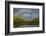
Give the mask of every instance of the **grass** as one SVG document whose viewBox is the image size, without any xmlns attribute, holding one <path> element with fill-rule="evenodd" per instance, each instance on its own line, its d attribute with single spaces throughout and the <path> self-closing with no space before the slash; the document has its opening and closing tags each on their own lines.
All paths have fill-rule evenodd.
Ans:
<svg viewBox="0 0 46 36">
<path fill-rule="evenodd" d="M 14 16 L 14 20 L 13 18 L 14 22 L 14 28 L 17 27 L 19 27 L 21 25 L 39 25 L 39 18 L 38 17 L 33 19 L 30 21 L 26 21 L 23 19 L 21 18 L 23 17 L 20 17 Z"/>
</svg>

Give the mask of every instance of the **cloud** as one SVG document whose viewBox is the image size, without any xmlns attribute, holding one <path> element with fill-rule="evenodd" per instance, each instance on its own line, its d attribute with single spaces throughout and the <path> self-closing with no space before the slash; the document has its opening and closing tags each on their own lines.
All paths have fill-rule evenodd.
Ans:
<svg viewBox="0 0 46 36">
<path fill-rule="evenodd" d="M 23 9 L 25 8 L 21 9 L 23 8 L 19 9 L 18 10 L 15 14 L 15 16 L 23 16 L 25 18 L 31 19 L 39 16 L 39 9 Z"/>
</svg>

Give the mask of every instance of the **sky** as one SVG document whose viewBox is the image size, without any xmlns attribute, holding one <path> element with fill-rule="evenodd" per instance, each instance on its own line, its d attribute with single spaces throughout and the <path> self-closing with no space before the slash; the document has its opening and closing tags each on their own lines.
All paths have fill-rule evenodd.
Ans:
<svg viewBox="0 0 46 36">
<path fill-rule="evenodd" d="M 13 12 L 14 16 L 21 16 L 28 19 L 31 19 L 39 16 L 39 9 L 35 9 L 29 8 L 15 8 L 13 9 L 14 11 L 13 10 L 14 14 Z"/>
</svg>

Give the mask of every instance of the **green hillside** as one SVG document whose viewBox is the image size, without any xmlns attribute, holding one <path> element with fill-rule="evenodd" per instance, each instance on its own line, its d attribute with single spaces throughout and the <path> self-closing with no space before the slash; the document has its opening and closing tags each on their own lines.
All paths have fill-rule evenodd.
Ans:
<svg viewBox="0 0 46 36">
<path fill-rule="evenodd" d="M 38 17 L 33 19 L 34 20 L 29 21 L 25 21 L 25 20 L 21 18 L 23 17 L 18 17 L 14 16 L 14 27 L 19 27 L 21 25 L 39 25 L 39 18 Z"/>
</svg>

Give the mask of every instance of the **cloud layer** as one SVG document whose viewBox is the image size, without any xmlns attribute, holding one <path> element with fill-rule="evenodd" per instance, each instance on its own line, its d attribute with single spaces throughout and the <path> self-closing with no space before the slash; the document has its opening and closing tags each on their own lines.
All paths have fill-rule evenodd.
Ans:
<svg viewBox="0 0 46 36">
<path fill-rule="evenodd" d="M 14 16 L 23 16 L 24 18 L 31 19 L 39 16 L 39 9 L 35 9 L 23 8 L 14 8 Z"/>
</svg>

